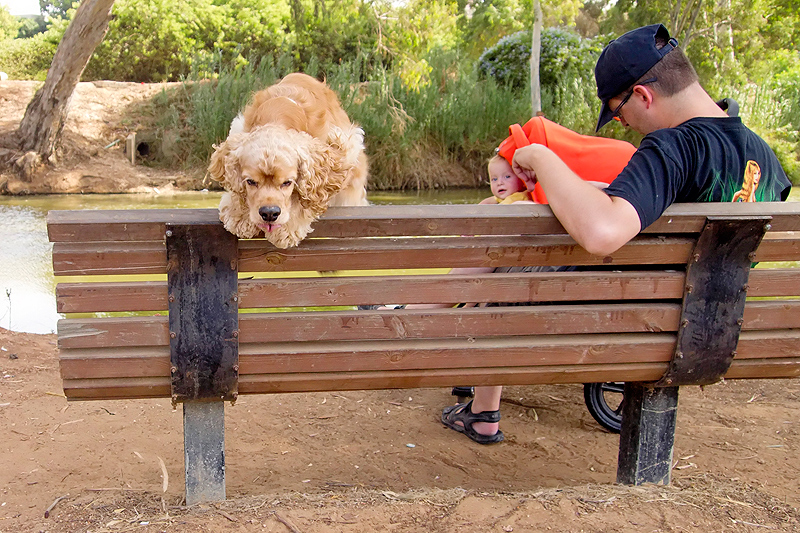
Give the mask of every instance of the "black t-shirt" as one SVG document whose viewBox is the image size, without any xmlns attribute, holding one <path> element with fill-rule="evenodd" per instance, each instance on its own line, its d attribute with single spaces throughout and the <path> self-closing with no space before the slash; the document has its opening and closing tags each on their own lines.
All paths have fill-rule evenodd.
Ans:
<svg viewBox="0 0 800 533">
<path fill-rule="evenodd" d="M 791 185 L 775 155 L 763 139 L 744 126 L 739 117 L 725 118 L 702 117 L 691 119 L 676 127 L 658 130 L 647 135 L 625 168 L 606 190 L 607 194 L 623 198 L 632 204 L 637 211 L 643 229 L 654 222 L 670 204 L 678 202 L 782 201 L 788 197 Z"/>
</svg>

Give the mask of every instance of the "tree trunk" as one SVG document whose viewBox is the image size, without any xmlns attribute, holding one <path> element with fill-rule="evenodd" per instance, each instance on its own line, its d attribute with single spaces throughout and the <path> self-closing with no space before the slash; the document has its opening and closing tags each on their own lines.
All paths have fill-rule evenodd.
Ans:
<svg viewBox="0 0 800 533">
<path fill-rule="evenodd" d="M 532 110 L 534 116 L 541 114 L 542 110 L 540 79 L 540 74 L 539 70 L 540 66 L 541 30 L 542 24 L 542 12 L 539 0 L 534 0 L 534 25 L 532 35 L 532 40 L 530 62 L 530 83 Z"/>
<path fill-rule="evenodd" d="M 54 152 L 66 119 L 68 107 L 77 84 L 96 47 L 103 39 L 108 29 L 114 0 L 82 0 L 58 47 L 42 88 L 38 90 L 29 105 L 17 131 L 18 142 L 21 150 L 38 152 L 42 159 L 48 160 Z"/>
<path fill-rule="evenodd" d="M 730 0 L 719 0 L 718 5 L 725 19 L 721 24 L 723 35 L 722 42 L 716 42 L 721 50 L 725 50 L 725 53 L 722 65 L 725 71 L 729 71 L 735 68 L 735 57 L 734 38 L 731 20 L 731 4 Z"/>
</svg>

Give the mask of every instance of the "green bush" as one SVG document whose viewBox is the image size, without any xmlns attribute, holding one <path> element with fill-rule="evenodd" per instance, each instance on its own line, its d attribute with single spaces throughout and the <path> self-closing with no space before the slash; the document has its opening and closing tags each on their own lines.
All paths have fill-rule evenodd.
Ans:
<svg viewBox="0 0 800 533">
<path fill-rule="evenodd" d="M 540 81 L 542 88 L 554 89 L 565 74 L 593 81 L 593 67 L 602 49 L 597 40 L 585 39 L 569 31 L 558 28 L 546 28 L 541 35 L 540 70 Z M 478 71 L 482 77 L 490 77 L 502 85 L 509 85 L 515 88 L 523 88 L 529 86 L 532 31 L 525 30 L 503 38 L 494 46 L 487 49 L 478 60 Z"/>
<path fill-rule="evenodd" d="M 12 15 L 4 5 L 0 5 L 0 42 L 1 42 L 7 39 L 12 39 L 17 36 L 21 24 L 20 20 Z"/>
<path fill-rule="evenodd" d="M 98 46 L 83 76 L 83 80 L 104 79 L 146 82 L 175 81 L 185 78 L 194 70 L 210 75 L 219 62 L 234 66 L 246 63 L 246 58 L 275 54 L 283 43 L 289 11 L 285 3 L 278 0 L 236 0 L 222 4 L 209 0 L 117 0 L 114 6 L 114 17 L 109 26 L 109 31 L 102 43 Z"/>
<path fill-rule="evenodd" d="M 521 31 L 498 40 L 497 44 L 485 50 L 478 60 L 477 70 L 482 78 L 493 78 L 498 84 L 520 89 L 529 86 L 530 79 L 531 31 Z"/>
<path fill-rule="evenodd" d="M 47 30 L 47 23 L 42 15 L 38 15 L 34 17 L 19 18 L 20 26 L 17 36 L 19 38 L 28 38 L 38 34 L 43 33 Z"/>
<path fill-rule="evenodd" d="M 31 79 L 43 81 L 45 78 L 57 48 L 57 44 L 52 42 L 45 34 L 38 34 L 30 38 L 7 40 L 0 42 L 0 69 L 8 74 L 11 79 Z"/>
</svg>

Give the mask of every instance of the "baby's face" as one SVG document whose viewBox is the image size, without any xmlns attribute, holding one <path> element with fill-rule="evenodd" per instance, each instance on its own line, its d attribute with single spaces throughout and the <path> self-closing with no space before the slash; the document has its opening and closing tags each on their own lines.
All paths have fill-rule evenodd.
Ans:
<svg viewBox="0 0 800 533">
<path fill-rule="evenodd" d="M 491 191 L 496 198 L 504 199 L 517 192 L 526 190 L 525 184 L 517 176 L 513 171 L 510 164 L 504 159 L 494 160 L 489 164 L 488 169 Z"/>
</svg>

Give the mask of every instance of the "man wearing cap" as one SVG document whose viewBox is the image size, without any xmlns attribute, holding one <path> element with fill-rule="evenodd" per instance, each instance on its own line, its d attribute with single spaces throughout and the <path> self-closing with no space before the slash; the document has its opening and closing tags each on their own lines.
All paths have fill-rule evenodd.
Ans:
<svg viewBox="0 0 800 533">
<path fill-rule="evenodd" d="M 548 150 L 533 146 L 518 150 L 513 161 L 515 169 L 537 179 L 545 190 L 554 213 L 577 242 L 592 254 L 605 255 L 612 253 L 653 222 L 674 202 L 732 201 L 735 193 L 748 186 L 744 181 L 749 160 L 757 164 L 761 172 L 755 198 L 761 201 L 782 201 L 788 196 L 791 185 L 773 152 L 763 140 L 743 125 L 740 118 L 727 116 L 701 86 L 690 62 L 663 25 L 657 24 L 636 29 L 611 42 L 603 51 L 595 68 L 595 76 L 602 105 L 597 130 L 614 118 L 646 136 L 628 165 L 605 191 L 582 187 L 563 163 Z"/>
<path fill-rule="evenodd" d="M 740 118 L 728 116 L 703 89 L 690 62 L 663 25 L 655 24 L 633 30 L 606 45 L 595 67 L 595 76 L 602 105 L 597 130 L 613 119 L 646 135 L 624 169 L 606 189 L 601 190 L 580 178 L 550 149 L 540 144 L 534 144 L 515 150 L 512 167 L 517 175 L 540 182 L 555 215 L 573 238 L 591 254 L 610 255 L 657 219 L 673 202 L 740 201 L 745 198 L 760 201 L 782 201 L 788 197 L 791 185 L 772 150 L 761 138 L 743 125 Z M 446 407 L 441 418 L 445 424 L 483 443 L 499 442 L 503 437 L 498 428 L 501 387 L 476 387 L 474 400 L 469 405 Z"/>
</svg>

